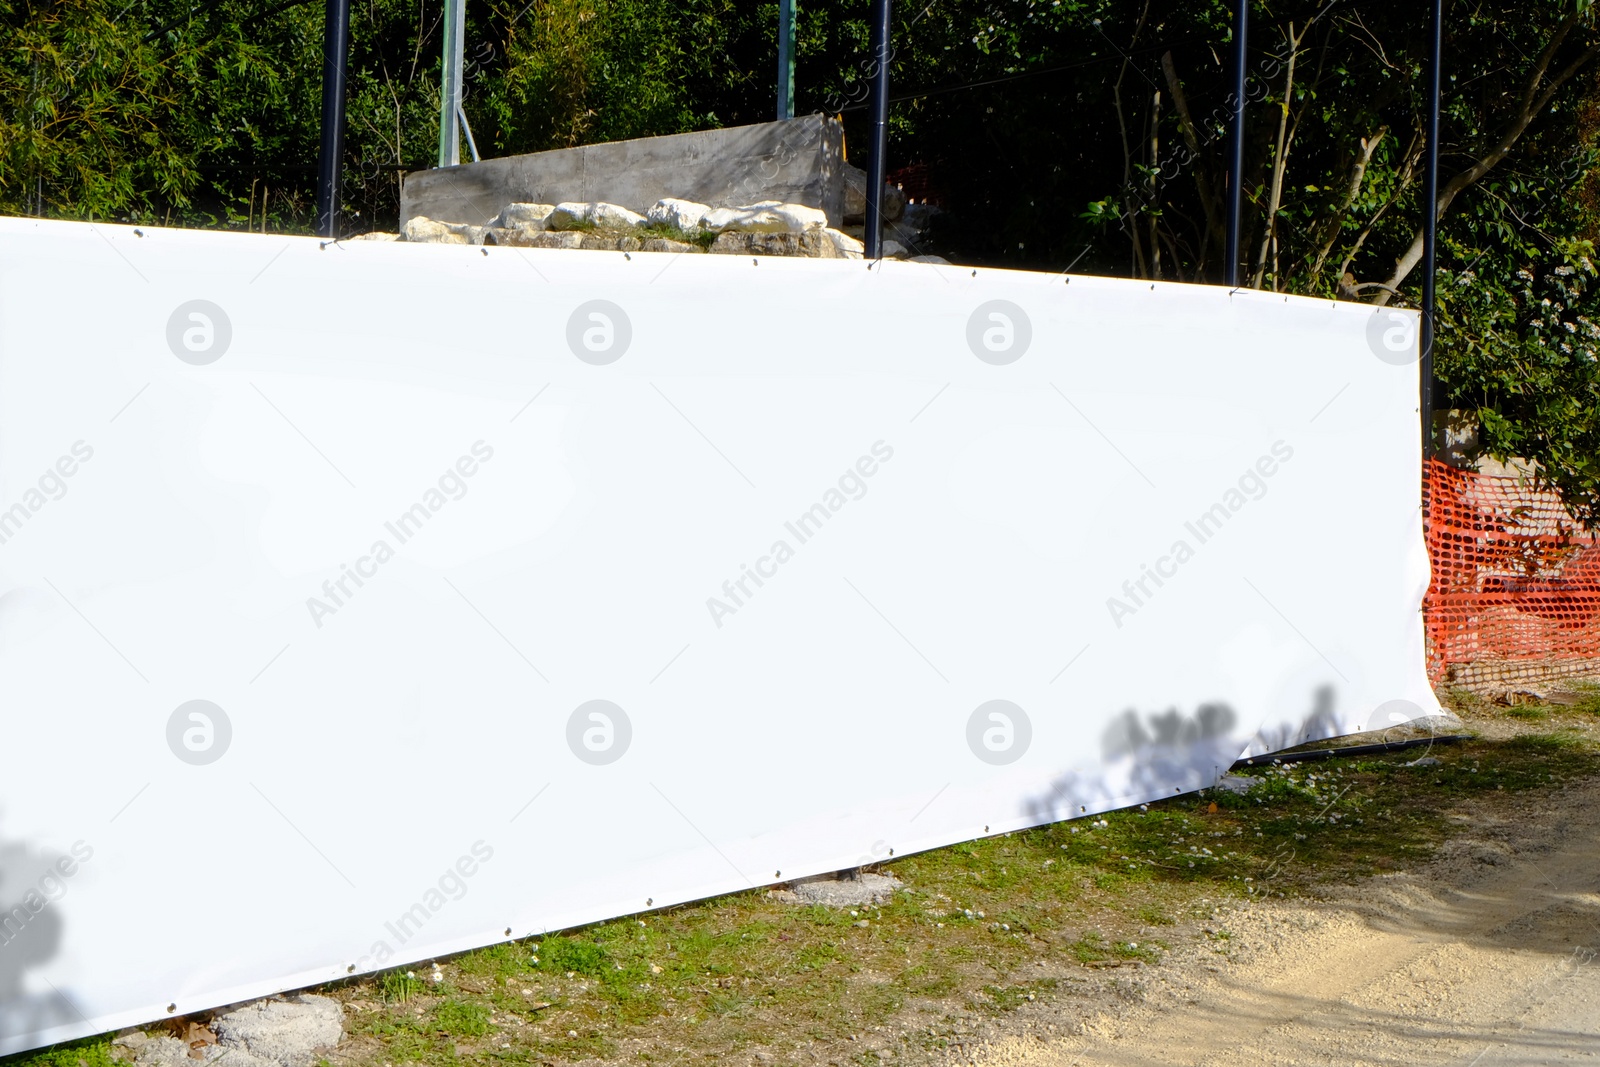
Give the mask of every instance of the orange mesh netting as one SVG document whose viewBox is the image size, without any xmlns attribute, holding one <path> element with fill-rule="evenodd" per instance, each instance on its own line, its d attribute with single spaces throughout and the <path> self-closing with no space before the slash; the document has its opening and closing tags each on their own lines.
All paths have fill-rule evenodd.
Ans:
<svg viewBox="0 0 1600 1067">
<path fill-rule="evenodd" d="M 1428 548 L 1433 572 L 1425 607 L 1430 678 L 1436 683 L 1532 679 L 1534 663 L 1544 666 L 1543 674 L 1577 674 L 1585 660 L 1600 660 L 1600 538 L 1577 525 L 1554 491 L 1536 488 L 1519 478 L 1490 476 L 1457 469 L 1435 460 L 1429 462 L 1424 493 Z"/>
</svg>

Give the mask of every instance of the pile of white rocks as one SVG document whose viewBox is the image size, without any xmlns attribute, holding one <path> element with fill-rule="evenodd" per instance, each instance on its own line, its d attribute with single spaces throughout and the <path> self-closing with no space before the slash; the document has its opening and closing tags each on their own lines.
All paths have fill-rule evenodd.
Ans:
<svg viewBox="0 0 1600 1067">
<path fill-rule="evenodd" d="M 511 203 L 493 220 L 482 226 L 443 222 L 423 217 L 410 218 L 400 234 L 368 234 L 356 239 L 540 248 L 784 256 L 861 259 L 863 242 L 829 226 L 824 211 L 803 205 L 769 201 L 734 207 L 717 207 L 668 197 L 659 201 L 644 214 L 608 202 L 566 202 L 557 204 Z M 886 255 L 908 256 L 900 245 L 887 241 Z"/>
</svg>

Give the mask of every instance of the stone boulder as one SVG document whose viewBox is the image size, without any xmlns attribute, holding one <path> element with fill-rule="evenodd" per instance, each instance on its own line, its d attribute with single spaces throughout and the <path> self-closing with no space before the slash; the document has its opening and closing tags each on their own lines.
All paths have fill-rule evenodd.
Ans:
<svg viewBox="0 0 1600 1067">
<path fill-rule="evenodd" d="M 881 874 L 858 871 L 850 871 L 797 881 L 784 888 L 768 891 L 768 897 L 784 902 L 842 908 L 880 905 L 893 899 L 894 893 L 905 886 L 894 874 Z"/>
<path fill-rule="evenodd" d="M 493 223 L 495 226 L 533 231 L 542 231 L 549 228 L 547 222 L 556 209 L 554 205 L 530 203 L 512 203 L 505 208 Z"/>
<path fill-rule="evenodd" d="M 611 229 L 630 229 L 646 225 L 649 221 L 646 217 L 619 205 L 601 202 L 586 203 L 564 202 L 556 205 L 546 220 L 546 229 L 564 231 L 594 228 Z"/>
<path fill-rule="evenodd" d="M 846 225 L 864 223 L 866 211 L 867 176 L 865 171 L 846 164 L 844 171 L 844 197 L 843 220 Z M 880 203 L 884 220 L 893 222 L 900 219 L 905 212 L 907 203 L 905 195 L 898 187 L 885 185 Z"/>
<path fill-rule="evenodd" d="M 169 1036 L 150 1036 L 137 1029 L 118 1035 L 113 1044 L 139 1067 L 203 1067 L 225 1063 L 230 1067 L 311 1067 L 341 1040 L 343 1011 L 338 1001 L 327 997 L 303 994 L 252 1002 L 216 1015 L 207 1026 L 191 1024 L 187 1032 L 198 1040 L 182 1040 Z"/>
<path fill-rule="evenodd" d="M 715 254 L 825 258 L 844 258 L 825 230 L 813 230 L 804 232 L 754 232 L 726 231 L 718 235 L 707 251 Z"/>
<path fill-rule="evenodd" d="M 519 248 L 582 248 L 583 233 L 576 231 L 536 231 L 491 227 L 485 235 L 483 244 Z"/>
<path fill-rule="evenodd" d="M 680 254 L 701 252 L 703 250 L 695 245 L 664 238 L 651 238 L 644 241 L 642 245 L 642 251 L 649 252 L 668 252 Z"/>
<path fill-rule="evenodd" d="M 864 255 L 864 245 L 862 241 L 834 229 L 827 229 L 822 232 L 833 245 L 837 254 L 837 258 L 862 259 Z"/>
<path fill-rule="evenodd" d="M 482 243 L 486 228 L 464 224 L 438 222 L 419 215 L 407 221 L 402 231 L 404 241 L 415 243 L 431 243 L 473 245 Z"/>
<path fill-rule="evenodd" d="M 752 205 L 713 209 L 702 220 L 703 228 L 717 232 L 769 233 L 800 233 L 827 228 L 827 219 L 824 212 L 802 205 L 768 201 Z"/>
<path fill-rule="evenodd" d="M 401 234 L 392 232 L 369 232 L 347 238 L 347 240 L 356 241 L 394 242 L 401 239 Z"/>
<path fill-rule="evenodd" d="M 652 224 L 674 227 L 682 231 L 691 232 L 700 229 L 706 216 L 712 209 L 707 205 L 685 200 L 666 198 L 659 201 L 647 211 L 647 219 Z"/>
<path fill-rule="evenodd" d="M 210 1024 L 221 1046 L 242 1048 L 255 1056 L 291 1067 L 310 1067 L 321 1058 L 319 1050 L 337 1045 L 341 1037 L 343 1011 L 339 1002 L 327 997 L 305 994 L 286 998 L 260 1001 L 219 1016 Z"/>
</svg>

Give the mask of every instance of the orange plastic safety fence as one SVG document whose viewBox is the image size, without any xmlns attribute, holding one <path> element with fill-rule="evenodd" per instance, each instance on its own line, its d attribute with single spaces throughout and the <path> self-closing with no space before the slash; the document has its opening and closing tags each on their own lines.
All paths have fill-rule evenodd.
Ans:
<svg viewBox="0 0 1600 1067">
<path fill-rule="evenodd" d="M 1425 602 L 1430 677 L 1436 685 L 1498 676 L 1501 680 L 1532 676 L 1519 674 L 1537 663 L 1558 674 L 1578 673 L 1579 661 L 1600 661 L 1600 537 L 1576 524 L 1556 493 L 1535 487 L 1517 478 L 1488 476 L 1429 461 L 1424 493 L 1428 546 L 1433 574 Z"/>
</svg>

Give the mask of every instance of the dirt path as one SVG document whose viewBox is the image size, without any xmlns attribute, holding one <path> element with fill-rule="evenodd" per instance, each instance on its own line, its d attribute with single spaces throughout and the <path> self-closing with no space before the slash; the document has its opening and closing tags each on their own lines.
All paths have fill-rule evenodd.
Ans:
<svg viewBox="0 0 1600 1067">
<path fill-rule="evenodd" d="M 1135 1008 L 1083 1022 L 1071 1036 L 1051 1035 L 1050 1019 L 1036 1018 L 1030 1033 L 990 1046 L 972 1059 L 985 1067 L 1232 1067 L 1240 1064 L 1489 1066 L 1600 1062 L 1600 792 L 1594 783 L 1545 797 L 1546 809 L 1488 825 L 1461 815 L 1465 835 L 1452 842 L 1438 862 L 1419 872 L 1374 880 L 1334 901 L 1314 905 L 1269 903 L 1248 906 L 1217 916 L 1213 945 L 1168 960 L 1151 975 Z"/>
</svg>

